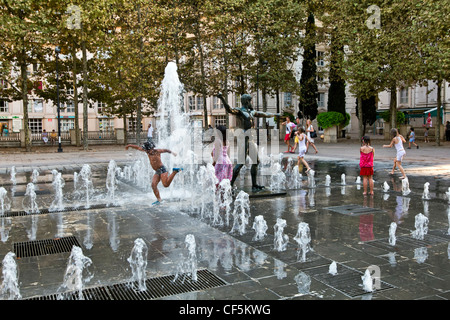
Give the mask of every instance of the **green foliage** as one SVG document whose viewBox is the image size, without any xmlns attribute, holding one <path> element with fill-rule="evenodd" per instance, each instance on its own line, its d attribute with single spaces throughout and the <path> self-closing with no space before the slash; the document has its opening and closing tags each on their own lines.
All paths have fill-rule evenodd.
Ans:
<svg viewBox="0 0 450 320">
<path fill-rule="evenodd" d="M 397 122 L 395 126 L 397 126 L 404 123 L 406 118 L 404 113 L 400 111 L 397 111 Z M 389 110 L 386 111 L 382 113 L 381 114 L 382 119 L 386 122 L 389 123 L 391 118 L 390 117 L 391 115 Z"/>
<path fill-rule="evenodd" d="M 318 125 L 323 128 L 325 129 L 329 128 L 333 126 L 344 125 L 350 119 L 350 115 L 346 114 L 348 115 L 348 117 L 343 115 L 342 113 L 333 111 L 328 111 L 330 112 L 325 112 L 318 114 L 317 119 Z"/>
</svg>

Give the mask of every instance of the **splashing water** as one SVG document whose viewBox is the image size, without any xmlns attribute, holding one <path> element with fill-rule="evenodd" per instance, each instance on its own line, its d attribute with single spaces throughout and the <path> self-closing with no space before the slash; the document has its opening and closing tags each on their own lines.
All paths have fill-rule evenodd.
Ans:
<svg viewBox="0 0 450 320">
<path fill-rule="evenodd" d="M 56 172 L 54 175 L 52 183 L 55 193 L 55 197 L 49 209 L 50 212 L 55 211 L 60 211 L 64 210 L 63 197 L 63 192 L 62 190 L 65 184 L 65 182 L 60 172 Z"/>
<path fill-rule="evenodd" d="M 315 171 L 311 169 L 312 170 L 309 170 L 307 174 L 308 180 L 308 187 L 311 188 L 315 188 L 315 181 L 314 177 L 315 175 Z"/>
<path fill-rule="evenodd" d="M 301 272 L 295 276 L 294 279 L 297 284 L 298 293 L 301 294 L 309 294 L 310 292 L 311 279 L 310 276 L 303 272 Z"/>
<path fill-rule="evenodd" d="M 346 177 L 344 173 L 341 175 L 341 185 L 346 185 Z"/>
<path fill-rule="evenodd" d="M 36 184 L 38 181 L 39 174 L 39 170 L 37 169 L 33 169 L 32 174 L 32 182 Z"/>
<path fill-rule="evenodd" d="M 304 222 L 300 222 L 298 225 L 297 233 L 294 239 L 298 243 L 299 247 L 298 256 L 298 261 L 305 262 L 306 260 L 306 256 L 307 252 L 311 251 L 310 244 L 311 239 L 309 226 L 308 224 Z"/>
<path fill-rule="evenodd" d="M 298 189 L 302 187 L 302 175 L 299 170 L 298 167 L 298 165 L 295 165 L 292 172 L 291 181 L 290 185 L 292 186 L 292 189 Z"/>
<path fill-rule="evenodd" d="M 73 246 L 68 262 L 65 273 L 63 283 L 58 290 L 60 292 L 58 295 L 58 300 L 71 299 L 71 295 L 74 294 L 73 298 L 75 298 L 78 300 L 84 300 L 83 292 L 84 285 L 91 280 L 93 276 L 87 268 L 92 265 L 92 260 L 89 258 L 83 255 L 81 248 L 77 246 Z"/>
<path fill-rule="evenodd" d="M 450 206 L 448 206 L 447 210 L 447 214 L 449 227 L 447 233 L 449 236 L 450 234 Z"/>
<path fill-rule="evenodd" d="M 373 280 L 371 276 L 370 271 L 371 270 L 367 269 L 366 270 L 363 277 L 361 277 L 363 281 L 363 287 L 364 291 L 368 292 L 372 292 L 374 291 L 373 284 Z"/>
<path fill-rule="evenodd" d="M 416 230 L 411 233 L 413 238 L 420 240 L 423 240 L 428 231 L 428 224 L 429 220 L 426 216 L 421 213 L 419 213 L 419 214 L 415 216 L 415 226 Z"/>
<path fill-rule="evenodd" d="M 330 186 L 331 180 L 331 179 L 330 175 L 326 175 L 325 180 L 325 185 L 326 187 Z"/>
<path fill-rule="evenodd" d="M 267 228 L 268 230 L 267 224 L 263 216 L 261 215 L 257 215 L 259 216 L 256 216 L 253 224 L 253 228 L 255 231 L 256 232 L 253 238 L 254 241 L 258 241 L 263 239 L 266 235 Z"/>
<path fill-rule="evenodd" d="M 116 202 L 115 195 L 115 191 L 117 188 L 116 176 L 116 172 L 117 166 L 115 161 L 114 160 L 110 160 L 108 167 L 107 175 L 106 179 L 107 197 L 108 205 L 111 204 L 115 204 Z"/>
<path fill-rule="evenodd" d="M 422 199 L 426 199 L 426 200 L 430 199 L 429 192 L 429 187 L 430 183 L 429 182 L 425 182 L 424 185 L 424 190 L 422 195 Z"/>
<path fill-rule="evenodd" d="M 85 208 L 89 208 L 90 206 L 90 200 L 93 193 L 93 184 L 91 178 L 91 169 L 89 165 L 88 164 L 84 164 L 80 172 L 81 181 L 82 187 L 80 191 L 85 197 Z"/>
<path fill-rule="evenodd" d="M 283 233 L 286 226 L 286 220 L 277 217 L 277 221 L 274 227 L 274 234 L 275 232 L 274 239 L 274 249 L 280 252 L 285 251 L 287 247 L 289 239 L 288 235 L 286 235 Z"/>
<path fill-rule="evenodd" d="M 27 184 L 27 186 L 24 199 L 23 198 L 22 204 L 25 212 L 29 213 L 27 214 L 34 213 L 39 213 L 39 211 L 38 206 L 36 202 L 36 198 L 35 185 L 31 182 Z"/>
<path fill-rule="evenodd" d="M 196 243 L 194 235 L 188 234 L 185 238 L 185 244 L 187 251 L 187 258 L 182 256 L 182 261 L 179 263 L 176 274 L 173 281 L 176 281 L 180 275 L 184 276 L 182 281 L 184 281 L 189 274 L 192 281 L 197 281 L 197 264 L 196 247 Z"/>
<path fill-rule="evenodd" d="M 3 282 L 1 288 L 1 296 L 3 300 L 20 300 L 22 297 L 20 293 L 18 279 L 17 270 L 17 266 L 15 258 L 15 254 L 12 252 L 8 252 L 5 256 L 2 263 L 3 267 L 2 274 Z"/>
<path fill-rule="evenodd" d="M 396 242 L 396 238 L 395 233 L 396 233 L 397 225 L 395 222 L 393 222 L 390 224 L 389 233 L 389 243 L 391 246 L 395 246 Z"/>
<path fill-rule="evenodd" d="M 359 175 L 356 179 L 356 184 L 361 184 L 361 178 Z"/>
<path fill-rule="evenodd" d="M 449 187 L 447 192 L 446 193 L 447 198 L 450 205 L 450 187 Z"/>
<path fill-rule="evenodd" d="M 15 166 L 13 166 L 11 167 L 10 176 L 10 180 L 12 183 L 14 187 L 17 183 L 16 176 L 16 170 Z"/>
<path fill-rule="evenodd" d="M 226 226 L 228 226 L 231 213 L 231 203 L 233 202 L 232 193 L 232 187 L 229 179 L 224 179 L 220 182 L 218 191 L 219 201 L 219 206 L 220 210 L 224 213 L 225 221 Z"/>
<path fill-rule="evenodd" d="M 4 215 L 5 212 L 10 210 L 11 206 L 11 201 L 9 197 L 7 195 L 7 191 L 4 187 L 0 187 L 0 214 L 3 215 Z"/>
<path fill-rule="evenodd" d="M 335 274 L 336 276 L 338 272 L 337 271 L 337 263 L 334 261 L 330 264 L 328 273 L 334 276 Z"/>
<path fill-rule="evenodd" d="M 241 190 L 236 198 L 234 202 L 234 209 L 232 214 L 233 218 L 233 224 L 232 228 L 230 232 L 233 233 L 237 233 L 241 235 L 245 234 L 246 230 L 246 226 L 249 224 L 250 210 L 249 195 Z"/>
<path fill-rule="evenodd" d="M 383 190 L 384 192 L 388 192 L 390 188 L 389 184 L 385 181 L 383 185 Z"/>
<path fill-rule="evenodd" d="M 286 174 L 282 171 L 281 166 L 279 163 L 274 163 L 272 170 L 272 174 L 270 178 L 270 184 L 269 189 L 272 191 L 279 191 L 286 188 Z"/>
<path fill-rule="evenodd" d="M 407 196 L 405 195 L 409 195 L 411 191 L 409 187 L 409 183 L 408 178 L 404 178 L 402 181 L 402 195 Z"/>
<path fill-rule="evenodd" d="M 130 256 L 127 260 L 129 263 L 132 270 L 132 276 L 129 282 L 132 285 L 137 282 L 137 288 L 134 290 L 140 291 L 144 291 L 147 289 L 146 284 L 146 272 L 147 262 L 148 248 L 143 239 L 139 238 L 134 241 L 134 246 Z"/>
</svg>

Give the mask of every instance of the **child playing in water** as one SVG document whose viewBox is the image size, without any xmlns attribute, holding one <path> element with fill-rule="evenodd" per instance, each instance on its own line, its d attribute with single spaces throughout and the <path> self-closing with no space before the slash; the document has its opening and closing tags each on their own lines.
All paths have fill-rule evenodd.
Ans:
<svg viewBox="0 0 450 320">
<path fill-rule="evenodd" d="M 408 149 L 411 149 L 411 143 L 415 145 L 418 150 L 419 148 L 419 147 L 415 142 L 415 135 L 414 128 L 410 128 L 409 143 Z"/>
<path fill-rule="evenodd" d="M 399 134 L 397 129 L 392 127 L 391 132 L 391 136 L 393 136 L 393 138 L 390 144 L 388 145 L 383 145 L 384 148 L 390 148 L 393 146 L 395 146 L 397 152 L 396 157 L 394 160 L 394 164 L 392 170 L 390 173 L 392 176 L 394 173 L 395 168 L 398 167 L 402 174 L 402 177 L 399 178 L 402 179 L 406 178 L 405 172 L 402 166 L 402 160 L 404 156 L 406 153 L 403 146 L 403 143 L 407 143 L 403 136 Z"/>
<path fill-rule="evenodd" d="M 159 191 L 157 187 L 158 183 L 161 181 L 164 187 L 169 187 L 174 177 L 183 168 L 173 168 L 172 172 L 169 177 L 166 167 L 162 164 L 161 157 L 161 153 L 170 153 L 175 156 L 178 154 L 170 150 L 166 149 L 155 149 L 155 146 L 153 142 L 145 142 L 142 147 L 130 144 L 126 146 L 126 150 L 131 147 L 132 148 L 141 151 L 146 152 L 152 167 L 155 171 L 155 173 L 153 177 L 151 186 L 156 197 L 157 201 L 153 202 L 152 205 L 158 205 L 161 203 L 161 199 Z"/>
<path fill-rule="evenodd" d="M 299 172 L 301 167 L 301 163 L 303 163 L 307 169 L 306 172 L 307 174 L 311 169 L 308 164 L 304 158 L 307 149 L 306 142 L 306 141 L 310 141 L 310 140 L 304 132 L 305 132 L 305 128 L 300 127 L 296 133 L 298 140 L 299 153 L 298 156 L 298 164 Z"/>
<path fill-rule="evenodd" d="M 374 185 L 373 180 L 373 174 L 374 148 L 370 146 L 370 137 L 365 135 L 362 139 L 362 145 L 360 149 L 360 174 L 363 178 L 363 188 L 364 190 L 363 195 L 367 195 L 367 185 L 369 184 L 370 191 L 370 195 L 374 195 L 373 189 Z"/>
<path fill-rule="evenodd" d="M 218 126 L 216 130 L 216 137 L 218 138 L 214 143 L 213 149 L 211 155 L 213 158 L 213 165 L 215 168 L 215 174 L 217 178 L 219 183 L 224 179 L 228 179 L 231 181 L 233 173 L 233 166 L 231 161 L 229 157 L 229 146 L 227 145 L 226 130 L 225 126 Z M 215 149 L 217 144 L 217 150 Z"/>
</svg>

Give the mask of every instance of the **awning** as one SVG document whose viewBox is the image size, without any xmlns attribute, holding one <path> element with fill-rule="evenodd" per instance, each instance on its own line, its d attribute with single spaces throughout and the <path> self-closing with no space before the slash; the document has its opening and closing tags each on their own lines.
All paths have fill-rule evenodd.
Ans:
<svg viewBox="0 0 450 320">
<path fill-rule="evenodd" d="M 430 109 L 422 113 L 426 114 L 431 113 L 432 118 L 437 116 L 437 107 L 434 108 Z M 441 106 L 440 109 L 441 119 L 443 115 L 443 106 Z"/>
</svg>

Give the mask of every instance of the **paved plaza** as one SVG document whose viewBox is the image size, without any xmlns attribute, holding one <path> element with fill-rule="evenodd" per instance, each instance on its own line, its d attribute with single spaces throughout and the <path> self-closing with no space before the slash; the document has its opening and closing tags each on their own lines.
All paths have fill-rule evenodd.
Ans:
<svg viewBox="0 0 450 320">
<path fill-rule="evenodd" d="M 129 283 L 133 275 L 129 260 L 136 239 L 143 239 L 148 249 L 146 276 L 149 280 L 167 279 L 175 275 L 187 258 L 185 239 L 189 233 L 196 239 L 196 262 L 199 275 L 197 286 L 146 296 L 131 297 L 125 294 L 124 299 L 191 300 L 244 300 L 248 301 L 276 300 L 448 300 L 450 296 L 450 200 L 446 197 L 450 187 L 450 142 L 444 142 L 443 146 L 421 145 L 419 149 L 407 150 L 404 167 L 408 176 L 410 192 L 404 195 L 399 173 L 389 175 L 395 150 L 380 147 L 385 141 L 375 140 L 375 196 L 363 196 L 362 185 L 355 182 L 359 174 L 359 143 L 354 140 L 341 140 L 336 144 L 317 143 L 319 154 L 308 153 L 306 159 L 315 171 L 315 185 L 311 186 L 304 172 L 301 186 L 276 192 L 251 193 L 249 171 L 243 171 L 236 183 L 237 191 L 244 190 L 249 194 L 250 216 L 245 232 L 231 232 L 233 223 L 216 225 L 193 208 L 197 203 L 183 191 L 160 188 L 164 202 L 161 206 L 150 206 L 155 199 L 149 186 L 137 186 L 127 180 L 119 180 L 114 205 L 105 205 L 107 190 L 105 186 L 109 160 L 114 160 L 121 169 L 137 160 L 137 151 L 127 151 L 121 146 L 90 146 L 88 152 L 75 147 L 64 147 L 61 154 L 55 149 L 34 149 L 30 154 L 19 150 L 0 150 L 0 183 L 7 191 L 12 203 L 10 213 L 2 217 L 0 252 L 1 259 L 10 251 L 17 253 L 18 247 L 34 241 L 72 238 L 92 262 L 88 269 L 92 277 L 84 289 L 94 290 L 90 297 L 100 299 L 95 290 L 107 291 L 110 298 L 117 285 Z M 52 299 L 61 291 L 70 251 L 16 257 L 20 291 L 23 300 Z M 11 214 L 21 210 L 26 202 L 26 185 L 30 182 L 33 169 L 39 169 L 35 200 L 41 209 L 49 208 L 55 196 L 52 186 L 52 169 L 62 173 L 67 210 L 60 212 L 43 211 L 38 214 Z M 74 172 L 79 172 L 84 164 L 90 164 L 94 194 L 90 200 L 93 207 L 73 206 Z M 310 231 L 310 250 L 305 253 L 295 239 L 300 223 L 306 223 Z M 275 245 L 277 219 L 285 219 L 284 235 L 289 238 L 285 249 L 280 251 Z M 253 221 L 261 214 L 267 223 L 267 235 L 262 239 L 254 239 Z M 428 217 L 428 230 L 421 240 L 413 236 L 416 229 L 415 220 L 420 213 Z M 362 277 L 368 269 L 374 277 L 374 289 L 371 293 L 364 289 Z M 396 222 L 396 244 L 389 244 L 391 222 Z M 260 171 L 260 183 L 270 185 L 270 172 Z M 296 155 L 285 153 L 283 162 L 289 172 L 291 158 L 296 161 Z M 10 173 L 12 165 L 16 170 L 16 185 L 11 184 Z M 423 199 L 424 185 L 429 182 L 429 199 Z M 336 263 L 337 275 L 330 274 L 331 263 Z M 184 179 L 181 172 L 174 180 L 174 185 Z M 325 178 L 328 174 L 331 178 L 330 186 L 326 186 Z M 232 311 L 221 308 L 215 312 L 223 314 Z M 385 182 L 390 186 L 388 192 L 382 188 Z M 280 143 L 280 151 L 285 151 L 285 146 Z M 346 183 L 341 182 L 344 173 Z"/>
</svg>

